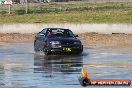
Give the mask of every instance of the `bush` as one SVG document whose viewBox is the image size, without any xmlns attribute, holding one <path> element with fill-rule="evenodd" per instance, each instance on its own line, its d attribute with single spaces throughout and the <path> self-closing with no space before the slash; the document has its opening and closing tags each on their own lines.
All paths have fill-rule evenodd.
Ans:
<svg viewBox="0 0 132 88">
<path fill-rule="evenodd" d="M 6 11 L 1 11 L 0 14 L 6 14 L 8 12 Z"/>
<path fill-rule="evenodd" d="M 32 9 L 28 9 L 28 12 L 26 13 L 31 14 L 35 12 L 33 9 Z"/>
<path fill-rule="evenodd" d="M 23 9 L 18 9 L 20 10 L 16 10 L 15 13 L 16 14 L 21 15 L 25 14 L 25 10 Z"/>
</svg>

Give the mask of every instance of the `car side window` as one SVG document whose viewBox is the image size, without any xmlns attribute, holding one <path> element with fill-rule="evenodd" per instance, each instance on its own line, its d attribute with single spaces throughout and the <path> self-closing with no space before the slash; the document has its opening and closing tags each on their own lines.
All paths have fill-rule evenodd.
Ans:
<svg viewBox="0 0 132 88">
<path fill-rule="evenodd" d="M 72 33 L 73 32 L 69 30 L 68 33 L 70 37 L 73 37 L 75 35 Z"/>
<path fill-rule="evenodd" d="M 43 29 L 41 32 L 42 34 L 46 34 L 47 29 Z"/>
</svg>

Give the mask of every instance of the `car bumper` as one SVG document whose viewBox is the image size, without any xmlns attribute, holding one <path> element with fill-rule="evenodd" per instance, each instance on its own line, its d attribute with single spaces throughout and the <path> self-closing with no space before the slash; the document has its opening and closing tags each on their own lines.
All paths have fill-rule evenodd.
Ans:
<svg viewBox="0 0 132 88">
<path fill-rule="evenodd" d="M 83 45 L 79 45 L 81 46 L 74 46 L 70 47 L 72 46 L 67 46 L 55 47 L 51 47 L 49 51 L 52 52 L 61 53 L 59 52 L 64 53 L 81 53 L 83 50 Z"/>
</svg>

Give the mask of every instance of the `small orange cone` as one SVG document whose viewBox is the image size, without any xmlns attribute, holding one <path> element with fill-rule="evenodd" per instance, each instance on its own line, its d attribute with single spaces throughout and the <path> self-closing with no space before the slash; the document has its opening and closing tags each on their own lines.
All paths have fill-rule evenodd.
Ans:
<svg viewBox="0 0 132 88">
<path fill-rule="evenodd" d="M 85 72 L 85 76 L 83 77 L 88 78 L 88 72 Z"/>
</svg>

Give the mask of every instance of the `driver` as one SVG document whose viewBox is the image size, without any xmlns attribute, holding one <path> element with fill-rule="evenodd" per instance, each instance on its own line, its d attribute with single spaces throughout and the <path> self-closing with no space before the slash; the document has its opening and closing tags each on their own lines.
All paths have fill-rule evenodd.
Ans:
<svg viewBox="0 0 132 88">
<path fill-rule="evenodd" d="M 47 36 L 51 36 L 52 34 L 51 30 L 49 30 L 47 34 Z"/>
</svg>

